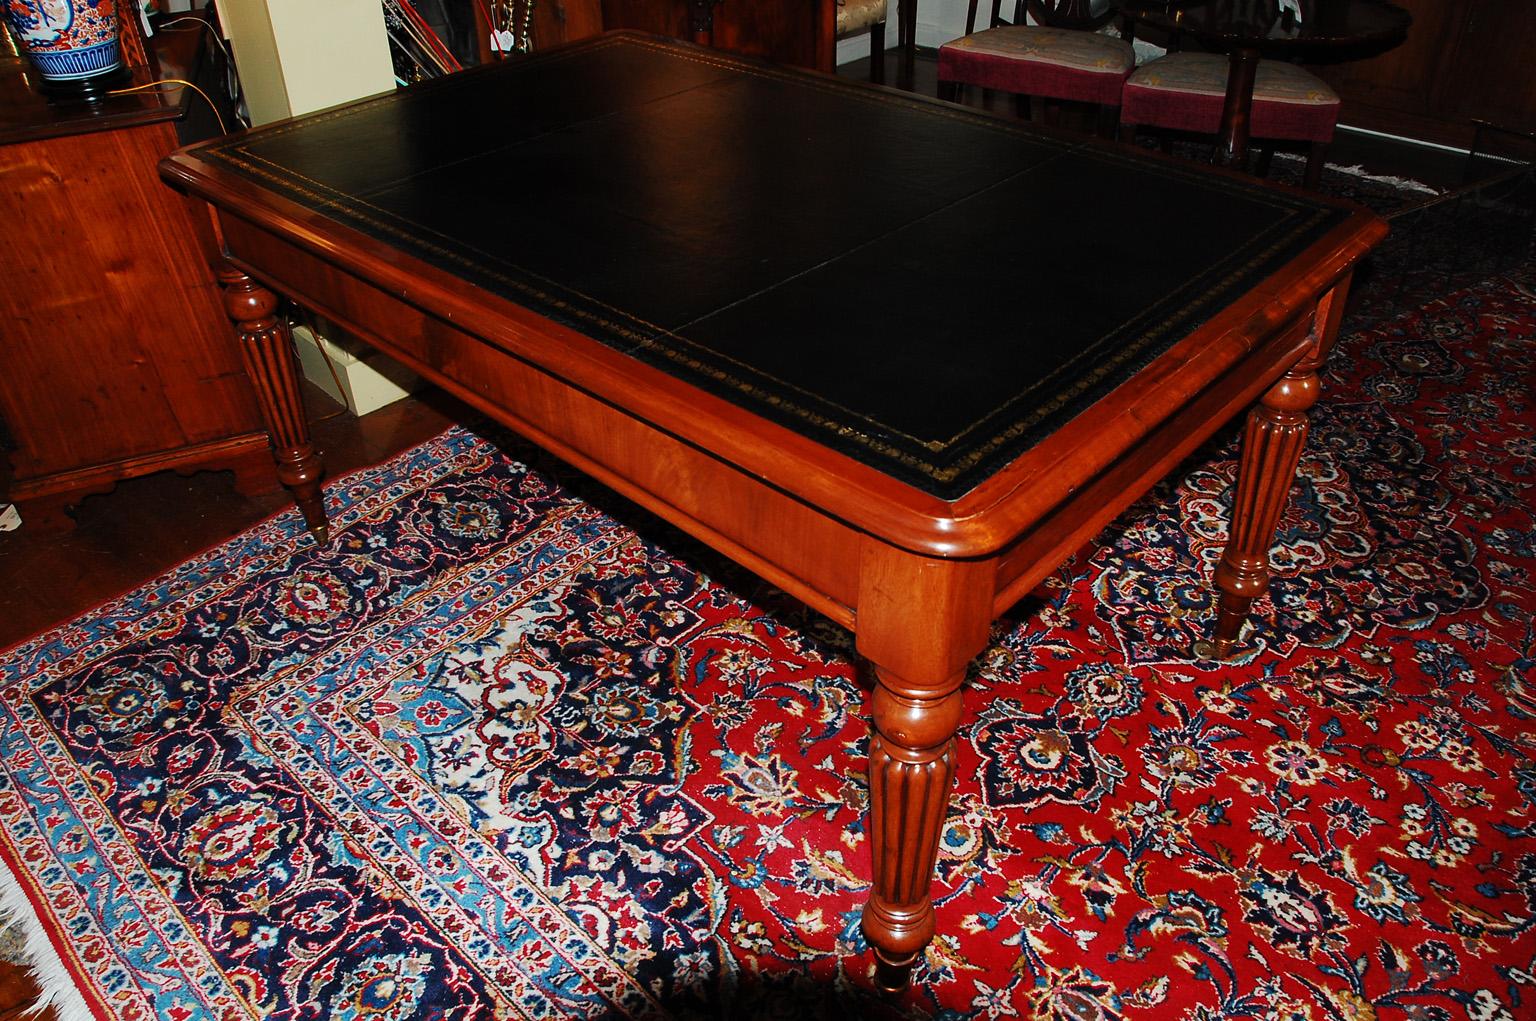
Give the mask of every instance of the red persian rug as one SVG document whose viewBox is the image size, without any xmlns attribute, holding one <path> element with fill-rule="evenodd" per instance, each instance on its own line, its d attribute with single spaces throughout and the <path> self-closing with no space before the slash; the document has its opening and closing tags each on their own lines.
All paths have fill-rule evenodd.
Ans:
<svg viewBox="0 0 1536 1021">
<path fill-rule="evenodd" d="M 1508 1019 L 1536 1017 L 1536 523 L 1536 276 L 1522 270 L 1352 333 L 1334 356 L 1299 482 L 1273 554 L 1280 572 L 1234 664 L 1189 659 L 1211 616 L 1207 574 L 1224 541 L 1234 448 L 1217 444 L 1127 515 L 1005 622 L 974 672 L 937 886 L 939 934 L 904 999 L 875 995 L 856 920 L 869 880 L 864 759 L 868 725 L 845 634 L 610 497 L 519 450 L 458 430 L 329 489 L 336 540 L 317 549 L 291 515 L 270 521 L 84 617 L 0 655 L 0 856 L 10 871 L 2 896 L 29 924 L 39 968 L 63 1013 L 111 1019 L 849 1018 Z"/>
</svg>

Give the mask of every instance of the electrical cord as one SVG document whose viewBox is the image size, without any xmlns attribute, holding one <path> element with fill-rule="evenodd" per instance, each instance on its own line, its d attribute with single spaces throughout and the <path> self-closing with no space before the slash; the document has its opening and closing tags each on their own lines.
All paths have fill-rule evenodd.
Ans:
<svg viewBox="0 0 1536 1021">
<path fill-rule="evenodd" d="M 166 86 L 191 88 L 207 102 L 219 125 L 221 134 L 228 134 L 228 130 L 216 104 L 212 100 L 202 89 L 193 83 L 183 79 L 167 78 L 141 85 L 107 91 L 107 95 L 122 95 L 154 89 L 159 90 Z"/>
<path fill-rule="evenodd" d="M 207 36 L 223 53 L 225 60 L 225 91 L 236 107 L 236 116 L 242 127 L 250 127 L 249 123 L 240 111 L 241 102 L 241 86 L 233 54 L 229 45 L 214 29 L 213 24 L 208 19 L 188 16 L 181 16 L 162 20 L 156 23 L 157 30 L 173 30 L 184 31 L 188 25 L 207 30 Z"/>
</svg>

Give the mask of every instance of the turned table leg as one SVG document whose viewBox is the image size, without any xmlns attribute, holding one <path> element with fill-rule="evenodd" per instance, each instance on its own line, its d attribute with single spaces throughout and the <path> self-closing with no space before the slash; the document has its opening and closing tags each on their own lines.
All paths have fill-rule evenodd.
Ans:
<svg viewBox="0 0 1536 1021">
<path fill-rule="evenodd" d="M 278 297 L 240 270 L 227 263 L 216 270 L 224 291 L 225 310 L 236 326 L 245 367 L 253 383 L 261 412 L 268 430 L 279 479 L 295 499 L 314 538 L 323 545 L 328 539 L 328 525 L 321 492 L 322 460 L 311 444 L 309 430 L 301 399 L 294 353 L 287 324 L 276 313 Z"/>
<path fill-rule="evenodd" d="M 1223 659 L 1231 654 L 1253 602 L 1266 591 L 1271 575 L 1269 552 L 1295 476 L 1308 432 L 1308 413 L 1321 394 L 1318 373 L 1336 336 L 1347 284 L 1342 284 L 1322 299 L 1314 316 L 1314 344 L 1307 354 L 1260 399 L 1247 418 L 1238 469 L 1230 539 L 1212 576 L 1217 591 L 1217 617 L 1211 642 L 1196 642 L 1195 654 L 1203 658 Z"/>
<path fill-rule="evenodd" d="M 874 885 L 861 922 L 876 959 L 876 985 L 885 990 L 898 991 L 906 987 L 915 961 L 936 932 L 930 893 L 940 837 L 954 776 L 955 733 L 962 711 L 961 685 L 964 670 L 932 686 L 910 682 L 876 666 L 877 686 L 873 695 L 874 734 L 871 739 L 869 769 Z"/>
<path fill-rule="evenodd" d="M 862 927 L 876 960 L 876 984 L 896 992 L 906 987 L 916 961 L 935 933 L 931 890 L 939 843 L 955 771 L 956 731 L 962 712 L 961 685 L 969 662 L 986 644 L 994 591 L 995 563 L 928 559 L 869 540 L 862 553 L 856 639 L 859 652 L 871 662 L 876 683 L 872 698 L 874 726 L 870 749 L 870 832 L 873 857 L 873 890 L 863 912 Z"/>
</svg>

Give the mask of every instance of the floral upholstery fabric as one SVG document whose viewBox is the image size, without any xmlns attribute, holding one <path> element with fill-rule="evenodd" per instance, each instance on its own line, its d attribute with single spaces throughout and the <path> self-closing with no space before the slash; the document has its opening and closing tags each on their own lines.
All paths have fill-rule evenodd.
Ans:
<svg viewBox="0 0 1536 1021">
<path fill-rule="evenodd" d="M 884 23 L 887 19 L 887 0 L 838 0 L 835 30 L 836 36 L 840 37 L 867 29 L 875 25 Z"/>
<path fill-rule="evenodd" d="M 1137 69 L 1127 82 L 1127 86 L 1218 96 L 1225 95 L 1230 60 L 1224 55 L 1194 52 L 1177 52 L 1150 62 Z M 1326 82 L 1298 66 L 1280 61 L 1264 60 L 1257 67 L 1254 92 L 1255 100 L 1313 105 L 1337 105 L 1341 100 Z"/>
<path fill-rule="evenodd" d="M 1135 57 L 1132 46 L 1119 38 L 1092 32 L 1036 26 L 1003 26 L 971 34 L 946 44 L 945 49 L 952 47 L 978 55 L 988 55 L 1011 59 L 1025 59 L 1074 69 L 1124 75 L 1134 66 Z"/>
<path fill-rule="evenodd" d="M 1142 125 L 1210 134 L 1220 129 L 1229 65 L 1226 55 L 1179 51 L 1137 67 L 1124 84 L 1121 109 L 1121 125 Z M 1263 59 L 1257 66 L 1249 126 L 1252 137 L 1326 143 L 1332 139 L 1340 107 L 1339 97 L 1325 82 L 1296 65 Z"/>
<path fill-rule="evenodd" d="M 1132 46 L 1120 38 L 1092 32 L 1036 26 L 1002 26 L 968 35 L 941 46 L 939 54 L 938 80 L 1021 94 L 1118 106 L 1123 85 L 1136 60 Z"/>
</svg>

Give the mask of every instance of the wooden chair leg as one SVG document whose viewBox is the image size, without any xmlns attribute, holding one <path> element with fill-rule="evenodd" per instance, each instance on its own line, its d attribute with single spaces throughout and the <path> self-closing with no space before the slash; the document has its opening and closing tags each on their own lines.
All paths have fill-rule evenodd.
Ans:
<svg viewBox="0 0 1536 1021">
<path fill-rule="evenodd" d="M 885 84 L 885 22 L 878 22 L 870 28 L 871 52 L 870 81 L 877 84 Z"/>
<path fill-rule="evenodd" d="M 899 0 L 898 7 L 899 26 L 898 39 L 898 47 L 900 54 L 900 64 L 898 72 L 898 85 L 906 91 L 915 91 L 915 44 L 917 0 Z"/>
<path fill-rule="evenodd" d="M 1254 167 L 1254 175 L 1261 178 L 1267 178 L 1270 172 L 1274 150 L 1273 144 L 1267 144 L 1260 149 Z"/>
<path fill-rule="evenodd" d="M 1116 106 L 1100 106 L 1096 119 L 1096 132 L 1098 136 L 1112 140 L 1116 138 L 1119 125 L 1120 108 Z"/>
<path fill-rule="evenodd" d="M 1317 190 L 1320 185 L 1321 176 L 1329 146 L 1327 142 L 1312 142 L 1309 148 L 1304 174 L 1303 186 L 1310 190 Z"/>
</svg>

